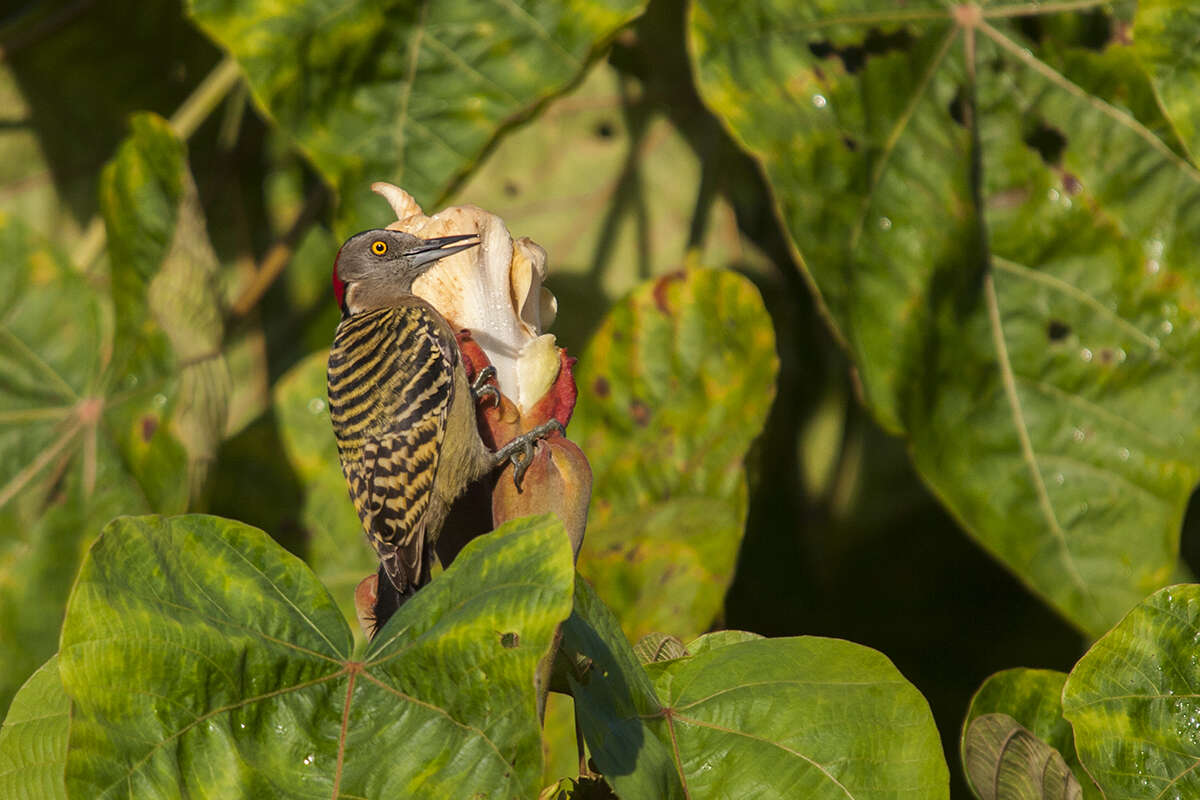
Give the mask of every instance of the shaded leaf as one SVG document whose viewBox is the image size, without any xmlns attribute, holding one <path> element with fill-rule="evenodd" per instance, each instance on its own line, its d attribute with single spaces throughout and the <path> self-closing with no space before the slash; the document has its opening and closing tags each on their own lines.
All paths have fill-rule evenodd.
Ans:
<svg viewBox="0 0 1200 800">
<path fill-rule="evenodd" d="M 986 680 L 973 697 L 963 724 L 962 754 L 963 764 L 967 763 L 965 752 L 967 729 L 977 717 L 989 714 L 1006 714 L 1033 736 L 1058 752 L 1074 774 L 1085 798 L 1101 798 L 1099 791 L 1079 762 L 1071 726 L 1062 716 L 1062 690 L 1068 675 L 1057 671 L 1019 668 L 1002 671 L 991 676 Z M 972 777 L 968 770 L 968 780 Z"/>
<path fill-rule="evenodd" d="M 645 716 L 660 713 L 661 706 L 652 684 L 638 660 L 614 615 L 585 580 L 577 575 L 575 583 L 574 610 L 563 626 L 563 651 L 573 666 L 568 678 L 579 724 L 594 762 L 618 795 L 624 798 L 661 798 L 665 800 L 682 800 L 686 795 L 673 767 L 670 749 L 652 733 L 644 721 Z"/>
<path fill-rule="evenodd" d="M 135 409 L 143 398 L 124 389 L 111 374 L 112 315 L 102 298 L 73 271 L 61 253 L 33 235 L 14 217 L 0 218 L 0 277 L 7 289 L 0 303 L 0 664 L 0 709 L 5 706 L 23 680 L 55 651 L 66 598 L 80 560 L 99 528 L 116 514 L 145 512 L 156 508 L 181 511 L 187 492 L 158 491 L 165 484 L 182 484 L 186 468 L 179 446 L 163 437 L 146 436 L 132 460 L 121 445 L 161 426 L 165 409 L 157 408 L 138 419 Z"/>
<path fill-rule="evenodd" d="M 162 476 L 162 492 L 183 490 L 197 497 L 224 430 L 230 386 L 228 372 L 222 354 L 223 324 L 216 281 L 219 265 L 208 238 L 196 188 L 187 167 L 185 147 L 162 118 L 144 113 L 131 119 L 131 134 L 104 171 L 101 183 L 101 205 L 107 230 L 113 297 L 117 323 L 114 347 L 114 369 L 123 386 L 139 398 L 141 407 L 130 412 L 130 417 L 151 413 L 155 407 L 171 406 L 171 422 L 150 434 L 176 437 L 188 452 L 190 481 L 181 487 L 173 475 Z M 125 444 L 127 457 L 136 458 L 141 449 L 136 439 Z"/>
<path fill-rule="evenodd" d="M 934 491 L 975 537 L 1075 624 L 1097 636 L 1139 599 L 1168 580 L 1176 560 L 1183 508 L 1197 477 L 1200 327 L 1193 264 L 1200 241 L 1200 172 L 1173 150 L 1159 112 L 1141 98 L 1130 111 L 1120 106 L 1139 84 L 1121 40 L 1090 42 L 1072 25 L 1094 12 L 1112 29 L 1129 23 L 1131 3 L 1078 13 L 1057 4 L 1032 5 L 1019 17 L 1002 8 L 862 0 L 849 4 L 758 2 L 752 6 L 712 0 L 696 6 L 689 28 L 701 94 L 745 147 L 762 162 L 789 232 L 821 295 L 825 309 L 857 365 L 864 399 L 887 429 L 908 436 L 915 465 Z"/>
<path fill-rule="evenodd" d="M 282 10 L 270 3 L 191 0 L 189 7 L 197 24 L 238 59 L 258 103 L 295 141 L 318 170 L 342 194 L 342 235 L 367 227 L 379 208 L 369 191 L 370 182 L 382 179 L 404 187 L 423 205 L 433 205 L 457 177 L 472 167 L 499 130 L 525 115 L 577 78 L 592 55 L 616 30 L 640 13 L 641 4 L 632 0 L 579 0 L 566 4 L 533 0 L 481 9 L 472 3 L 355 3 L 332 10 L 321 2 L 296 3 Z"/>
<path fill-rule="evenodd" d="M 661 633 L 655 632 L 644 635 L 633 647 L 635 654 L 642 665 L 688 656 L 688 652 L 681 641 L 675 637 Z"/>
<path fill-rule="evenodd" d="M 305 558 L 334 597 L 349 622 L 355 621 L 354 589 L 363 578 L 375 572 L 378 562 L 363 533 L 361 524 L 349 499 L 346 482 L 341 470 L 327 406 L 326 375 L 327 351 L 311 354 L 284 375 L 275 383 L 273 403 L 284 451 L 280 456 L 286 458 L 303 487 L 304 499 L 298 516 L 305 535 L 304 550 Z"/>
<path fill-rule="evenodd" d="M 968 724 L 964 738 L 964 764 L 977 796 L 982 800 L 1080 800 L 1083 796 L 1080 785 L 1058 751 L 1035 736 L 1007 714 L 991 713 L 977 717 Z"/>
<path fill-rule="evenodd" d="M 1096 642 L 1073 668 L 1063 691 L 1063 716 L 1073 725 L 1078 758 L 1108 798 L 1142 797 L 1185 798 L 1200 795 L 1200 701 L 1194 688 L 1200 684 L 1200 660 L 1195 647 L 1200 638 L 1200 585 L 1177 585 L 1160 590 L 1133 609 L 1116 627 Z"/>
<path fill-rule="evenodd" d="M 733 271 L 694 270 L 668 276 L 643 285 L 612 310 L 582 357 L 576 375 L 580 393 L 571 431 L 591 463 L 594 479 L 588 530 L 579 564 L 583 573 L 612 604 L 630 637 L 665 629 L 686 638 L 707 629 L 720 611 L 732 575 L 747 513 L 747 487 L 742 462 L 752 441 L 760 433 L 773 398 L 778 363 L 770 319 L 753 284 Z"/>
<path fill-rule="evenodd" d="M 67 781 L 71 793 L 89 797 L 172 797 L 191 792 L 229 797 L 430 796 L 528 797 L 537 791 L 541 760 L 533 676 L 570 604 L 572 557 L 565 533 L 552 517 L 521 519 L 469 544 L 454 565 L 401 609 L 358 659 L 353 658 L 351 631 L 325 589 L 305 566 L 256 529 L 212 516 L 121 518 L 107 527 L 82 567 L 64 626 L 60 664 L 64 686 L 74 702 Z M 521 646 L 503 647 L 502 633 L 517 632 Z"/>
<path fill-rule="evenodd" d="M 63 690 L 56 655 L 31 676 L 13 699 L 0 732 L 0 795 L 11 800 L 66 800 L 64 773 L 66 760 L 70 702 Z"/>
</svg>

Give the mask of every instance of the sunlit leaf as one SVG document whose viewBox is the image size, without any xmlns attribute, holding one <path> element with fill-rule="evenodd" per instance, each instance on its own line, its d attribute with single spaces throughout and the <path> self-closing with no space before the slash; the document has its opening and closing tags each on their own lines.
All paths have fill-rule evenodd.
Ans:
<svg viewBox="0 0 1200 800">
<path fill-rule="evenodd" d="M 56 657 L 54 657 L 29 678 L 13 700 L 0 732 L 0 795 L 11 800 L 66 800 L 64 773 L 66 758 L 70 702 L 63 690 Z"/>
<path fill-rule="evenodd" d="M 432 205 L 458 177 L 472 167 L 499 130 L 534 110 L 542 101 L 561 91 L 583 71 L 592 53 L 642 9 L 637 0 L 577 0 L 567 3 L 532 0 L 482 7 L 469 2 L 345 4 L 334 7 L 312 0 L 283 7 L 265 1 L 191 0 L 189 6 L 196 23 L 237 58 L 259 104 L 295 141 L 321 173 L 342 194 L 344 235 L 369 226 L 379 202 L 369 192 L 370 182 L 382 179 L 404 187 L 423 205 Z"/>
<path fill-rule="evenodd" d="M 1139 0 L 1130 35 L 1138 59 L 1147 69 L 1164 112 L 1168 115 L 1184 145 L 1190 152 L 1194 164 L 1200 151 L 1200 105 L 1197 101 L 1195 88 L 1200 81 L 1200 53 L 1194 45 L 1200 35 L 1200 8 L 1187 0 Z"/>
<path fill-rule="evenodd" d="M 699 654 L 640 667 L 611 614 L 584 585 L 578 584 L 574 614 L 564 627 L 565 648 L 576 658 L 571 684 L 584 733 L 597 765 L 620 797 L 690 797 L 854 798 L 948 798 L 948 773 L 938 734 L 926 701 L 883 655 L 860 645 L 824 638 L 748 639 L 708 649 Z"/>
<path fill-rule="evenodd" d="M 1160 111 L 1146 97 L 1125 46 L 1132 4 L 1030 4 L 1026 9 L 920 2 L 786 3 L 709 0 L 694 7 L 689 30 L 701 94 L 746 148 L 762 162 L 787 229 L 857 367 L 864 399 L 888 429 L 908 436 L 917 470 L 972 535 L 1079 627 L 1098 636 L 1146 593 L 1166 583 L 1176 562 L 1183 507 L 1198 477 L 1200 384 L 1195 252 L 1200 251 L 1200 172 L 1177 154 Z"/>
<path fill-rule="evenodd" d="M 689 639 L 708 628 L 722 607 L 724 594 L 732 578 L 747 511 L 747 486 L 742 463 L 749 445 L 761 430 L 772 401 L 778 362 L 771 323 L 758 292 L 748 280 L 733 272 L 695 269 L 646 283 L 613 308 L 582 357 L 576 373 L 580 394 L 570 432 L 588 456 L 594 474 L 593 499 L 579 568 L 617 613 L 631 639 L 658 630 Z"/>
<path fill-rule="evenodd" d="M 61 678 L 73 705 L 67 784 L 72 794 L 94 798 L 133 796 L 144 798 L 201 794 L 248 798 L 357 796 L 526 797 L 536 794 L 542 766 L 533 675 L 571 603 L 572 555 L 566 535 L 553 517 L 521 519 L 469 544 L 451 568 L 401 609 L 359 658 L 351 652 L 353 639 L 340 611 L 309 569 L 258 530 L 216 517 L 126 518 L 115 520 L 92 548 L 71 598 L 60 653 Z"/>
<path fill-rule="evenodd" d="M 1096 642 L 1072 670 L 1063 691 L 1063 714 L 1073 727 L 1079 759 L 1108 799 L 1151 797 L 1175 800 L 1200 795 L 1200 702 L 1195 687 L 1200 684 L 1200 658 L 1196 655 L 1200 636 L 1200 585 L 1177 585 L 1160 590 L 1133 609 L 1116 627 Z"/>
</svg>

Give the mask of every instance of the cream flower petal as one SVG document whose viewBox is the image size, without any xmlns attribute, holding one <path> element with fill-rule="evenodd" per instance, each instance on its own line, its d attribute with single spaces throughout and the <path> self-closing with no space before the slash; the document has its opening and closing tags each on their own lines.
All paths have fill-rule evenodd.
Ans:
<svg viewBox="0 0 1200 800">
<path fill-rule="evenodd" d="M 473 206 L 455 206 L 427 217 L 409 193 L 388 183 L 373 183 L 372 190 L 386 198 L 399 219 L 386 227 L 426 238 L 472 233 L 480 236 L 480 245 L 441 260 L 414 282 L 413 292 L 429 302 L 456 327 L 469 329 L 496 369 L 499 388 L 523 412 L 531 408 L 549 389 L 558 375 L 560 363 L 554 336 L 542 333 L 543 326 L 552 322 L 557 303 L 542 284 L 546 274 L 546 252 L 527 237 L 514 241 L 500 217 Z"/>
</svg>

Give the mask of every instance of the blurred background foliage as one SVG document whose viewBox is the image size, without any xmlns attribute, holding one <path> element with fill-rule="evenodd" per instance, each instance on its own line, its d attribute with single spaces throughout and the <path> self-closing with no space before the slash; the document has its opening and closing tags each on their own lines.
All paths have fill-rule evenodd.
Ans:
<svg viewBox="0 0 1200 800">
<path fill-rule="evenodd" d="M 1012 18 L 1000 38 L 1028 47 L 1015 57 L 995 38 L 975 106 L 964 112 L 962 56 L 942 47 L 956 31 L 944 11 L 922 24 L 830 25 L 784 56 L 766 42 L 787 7 L 760 2 L 746 22 L 720 3 L 578 1 L 559 14 L 536 2 L 506 14 L 465 3 L 294 4 L 275 17 L 268 2 L 62 2 L 28 2 L 0 17 L 0 243 L 8 289 L 0 307 L 0 706 L 56 648 L 63 606 L 83 551 L 115 514 L 202 510 L 255 524 L 310 562 L 352 619 L 351 589 L 372 567 L 341 479 L 324 405 L 324 355 L 339 316 L 328 291 L 332 258 L 345 235 L 391 221 L 369 182 L 389 179 L 413 193 L 429 212 L 457 202 L 479 205 L 547 248 L 559 315 L 552 333 L 577 357 L 581 396 L 571 433 L 589 455 L 598 480 L 581 568 L 633 638 L 656 629 L 688 639 L 714 628 L 841 637 L 882 650 L 929 700 L 950 754 L 972 691 L 992 672 L 1017 665 L 1066 670 L 1120 612 L 1056 595 L 1054 570 L 1014 552 L 1042 547 L 1033 489 L 1006 495 L 1002 487 L 1030 482 L 1017 468 L 987 466 L 994 450 L 1017 459 L 1016 437 L 973 445 L 972 426 L 1004 429 L 1008 408 L 975 420 L 946 422 L 932 397 L 959 379 L 1000 385 L 994 356 L 977 352 L 982 304 L 913 332 L 897 303 L 861 299 L 927 281 L 952 298 L 983 296 L 952 276 L 969 273 L 986 222 L 1013 263 L 1065 247 L 1094 258 L 1125 315 L 1129 267 L 1075 217 L 1031 231 L 1046 191 L 1066 197 L 1081 174 L 1091 202 L 1135 230 L 1138 207 L 1116 208 L 1112 196 L 1131 187 L 1084 165 L 1109 153 L 1054 141 L 1073 107 L 1044 86 L 1015 88 L 1013 62 L 1033 57 L 1138 120 L 1143 152 L 1190 168 L 1189 108 L 1165 80 L 1152 28 L 1143 67 L 1126 46 L 1133 5 Z M 1124 415 L 1137 404 L 1177 432 L 1145 468 L 1163 519 L 1094 502 L 1101 540 L 1127 562 L 1147 536 L 1165 553 L 1129 592 L 1145 592 L 1188 570 L 1170 560 L 1197 462 L 1186 451 L 1197 432 L 1176 422 L 1196 400 L 1171 394 L 1187 380 L 1152 365 L 1091 402 Z M 1186 371 L 1195 310 L 1185 251 L 1199 231 L 1193 203 L 1147 257 L 1174 259 L 1176 282 L 1135 302 L 1161 306 L 1164 291 L 1182 293 L 1164 349 Z M 906 223 L 901 206 L 849 244 L 835 219 L 841 212 L 907 200 L 911 226 L 895 246 L 878 237 Z M 1047 299 L 998 295 L 1030 312 L 1032 334 L 1013 321 L 1014 357 L 1045 348 Z M 971 185 L 963 114 L 993 114 L 983 133 L 993 184 Z M 898 185 L 877 184 L 889 114 L 918 120 L 917 134 L 896 138 Z M 911 79 L 930 83 L 929 105 L 894 109 L 880 98 Z M 1032 447 L 1049 449 L 1071 423 L 1049 411 L 1033 422 Z M 820 120 L 827 103 L 872 105 L 883 119 Z M 1051 345 L 1088 327 L 1049 316 Z M 1069 142 L 1100 142 L 1103 119 L 1086 119 Z M 547 782 L 572 772 L 568 748 L 547 764 Z M 926 190 L 905 197 L 905 180 L 933 163 Z M 984 501 L 993 494 L 1016 510 L 1008 523 Z M 1089 475 L 1112 495 L 1120 475 Z M 1096 592 L 1113 583 L 1112 568 L 1099 566 Z M 982 467 L 969 481 L 958 471 L 964 458 Z M 847 275 L 872 277 L 862 296 Z M 1089 392 L 1078 377 L 1066 405 Z M 1019 579 L 984 552 L 1007 558 Z"/>
</svg>

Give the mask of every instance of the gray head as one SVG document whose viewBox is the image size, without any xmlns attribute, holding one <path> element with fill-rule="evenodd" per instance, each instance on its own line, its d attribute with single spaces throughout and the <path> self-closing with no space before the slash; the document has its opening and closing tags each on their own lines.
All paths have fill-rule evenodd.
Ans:
<svg viewBox="0 0 1200 800">
<path fill-rule="evenodd" d="M 333 268 L 333 286 L 336 300 L 346 315 L 390 305 L 398 298 L 411 294 L 412 282 L 440 259 L 475 246 L 479 243 L 477 234 L 470 234 L 424 239 L 402 232 L 376 228 L 351 236 L 340 248 Z"/>
</svg>

